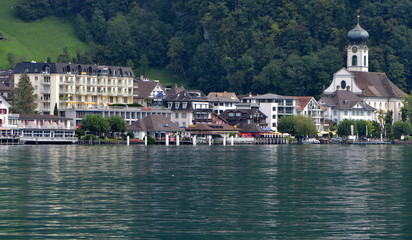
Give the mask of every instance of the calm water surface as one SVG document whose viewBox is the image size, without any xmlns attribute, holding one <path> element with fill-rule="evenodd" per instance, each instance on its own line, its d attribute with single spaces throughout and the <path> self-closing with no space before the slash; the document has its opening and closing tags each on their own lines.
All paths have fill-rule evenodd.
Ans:
<svg viewBox="0 0 412 240">
<path fill-rule="evenodd" d="M 328 145 L 236 146 L 112 146 L 46 145 L 42 146 L 0 146 L 0 239 L 412 239 L 412 146 L 354 146 Z"/>
</svg>

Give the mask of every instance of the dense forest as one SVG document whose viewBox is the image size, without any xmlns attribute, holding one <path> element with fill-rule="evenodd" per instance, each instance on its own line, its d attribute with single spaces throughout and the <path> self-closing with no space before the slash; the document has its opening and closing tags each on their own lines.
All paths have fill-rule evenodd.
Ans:
<svg viewBox="0 0 412 240">
<path fill-rule="evenodd" d="M 386 72 L 391 80 L 401 88 L 409 93 L 412 87 L 412 0 L 406 0 L 249 0 L 16 0 L 16 10 L 18 17 L 29 22 L 51 15 L 58 16 L 73 20 L 79 37 L 91 46 L 87 52 L 77 54 L 75 60 L 82 63 L 95 62 L 106 64 L 127 65 L 133 67 L 142 73 L 149 67 L 165 67 L 177 72 L 189 82 L 190 86 L 201 89 L 205 92 L 229 90 L 239 94 L 248 92 L 261 93 L 271 92 L 284 95 L 309 95 L 318 96 L 325 86 L 329 85 L 334 72 L 346 66 L 346 56 L 347 34 L 357 23 L 356 15 L 361 15 L 360 23 L 362 27 L 369 32 L 370 38 L 367 44 L 370 49 L 370 71 Z M 60 56 L 62 61 L 69 57 L 66 52 Z"/>
</svg>

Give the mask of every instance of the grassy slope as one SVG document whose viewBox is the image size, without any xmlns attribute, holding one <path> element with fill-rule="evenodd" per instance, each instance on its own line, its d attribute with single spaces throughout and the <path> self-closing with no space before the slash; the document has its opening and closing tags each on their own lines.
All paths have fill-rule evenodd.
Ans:
<svg viewBox="0 0 412 240">
<path fill-rule="evenodd" d="M 62 51 L 63 47 L 67 47 L 72 56 L 74 56 L 78 50 L 83 50 L 88 47 L 76 37 L 73 25 L 66 21 L 55 17 L 51 17 L 33 22 L 23 22 L 15 17 L 13 8 L 14 0 L 1 0 L 0 13 L 0 31 L 9 42 L 0 41 L 0 69 L 8 68 L 10 67 L 6 57 L 8 53 L 13 53 L 17 58 L 20 56 L 25 56 L 28 61 L 34 60 L 37 61 L 46 61 L 47 57 L 51 57 L 52 61 L 56 61 L 57 57 Z"/>
<path fill-rule="evenodd" d="M 172 86 L 172 87 L 176 84 L 181 87 L 182 83 L 186 89 L 188 87 L 186 81 L 185 81 L 183 76 L 180 76 L 167 69 L 157 68 L 149 68 L 145 74 L 145 77 L 147 77 L 152 80 L 160 80 L 161 83 Z M 135 74 L 137 75 L 141 74 L 137 71 L 135 71 Z"/>
</svg>

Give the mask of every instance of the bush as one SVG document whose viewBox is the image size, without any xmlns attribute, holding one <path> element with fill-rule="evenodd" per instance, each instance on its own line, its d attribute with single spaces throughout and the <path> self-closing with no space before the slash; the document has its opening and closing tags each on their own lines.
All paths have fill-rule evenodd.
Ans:
<svg viewBox="0 0 412 240">
<path fill-rule="evenodd" d="M 147 144 L 150 145 L 155 144 L 155 141 L 151 136 L 147 135 Z"/>
<path fill-rule="evenodd" d="M 400 121 L 395 123 L 394 122 L 392 129 L 392 133 L 394 138 L 399 139 L 400 139 L 402 135 L 406 136 L 410 134 L 411 132 L 411 126 L 409 123 Z"/>
<path fill-rule="evenodd" d="M 90 140 L 90 139 L 94 140 L 98 140 L 98 139 L 95 135 L 91 134 L 88 134 L 81 139 L 83 140 Z"/>
</svg>

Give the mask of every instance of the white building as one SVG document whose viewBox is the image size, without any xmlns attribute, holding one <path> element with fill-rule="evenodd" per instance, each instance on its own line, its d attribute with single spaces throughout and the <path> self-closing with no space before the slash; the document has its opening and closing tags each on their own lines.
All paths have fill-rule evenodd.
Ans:
<svg viewBox="0 0 412 240">
<path fill-rule="evenodd" d="M 258 105 L 260 111 L 266 115 L 267 117 L 266 121 L 270 129 L 277 132 L 277 126 L 278 120 L 284 116 L 296 115 L 296 98 L 278 95 L 276 94 L 269 93 L 267 94 L 253 96 L 249 96 L 242 98 L 242 104 L 239 105 L 243 108 L 244 103 L 250 104 L 251 107 Z"/>
<path fill-rule="evenodd" d="M 210 92 L 207 97 L 209 101 L 213 108 L 213 112 L 217 113 L 215 114 L 220 114 L 226 110 L 229 110 L 236 109 L 236 104 L 240 102 L 240 101 L 234 92 Z"/>
<path fill-rule="evenodd" d="M 322 97 L 319 101 L 327 110 L 325 112 L 324 117 L 331 120 L 337 124 L 339 124 L 342 120 L 346 119 L 361 120 L 368 120 L 372 121 L 376 120 L 374 112 L 376 111 L 376 109 L 367 104 L 367 103 L 350 91 L 344 90 L 338 90 L 330 95 Z"/>
<path fill-rule="evenodd" d="M 377 110 L 382 109 L 384 112 L 393 111 L 393 119 L 395 122 L 401 120 L 401 114 L 402 100 L 404 99 L 405 93 L 389 80 L 386 74 L 381 72 L 368 72 L 369 60 L 369 50 L 366 43 L 369 37 L 368 32 L 361 28 L 358 21 L 357 26 L 348 33 L 348 39 L 351 41 L 347 48 L 347 68 L 342 68 L 333 75 L 333 79 L 329 87 L 324 90 L 323 96 L 329 96 L 336 91 L 341 90 L 350 91 L 358 96 L 369 105 Z"/>
<path fill-rule="evenodd" d="M 296 104 L 297 102 L 296 110 L 297 114 L 308 116 L 312 118 L 316 127 L 319 132 L 324 131 L 324 112 L 326 109 L 323 105 L 318 102 L 314 97 L 310 96 L 295 96 L 292 98 L 296 98 Z"/>
</svg>

